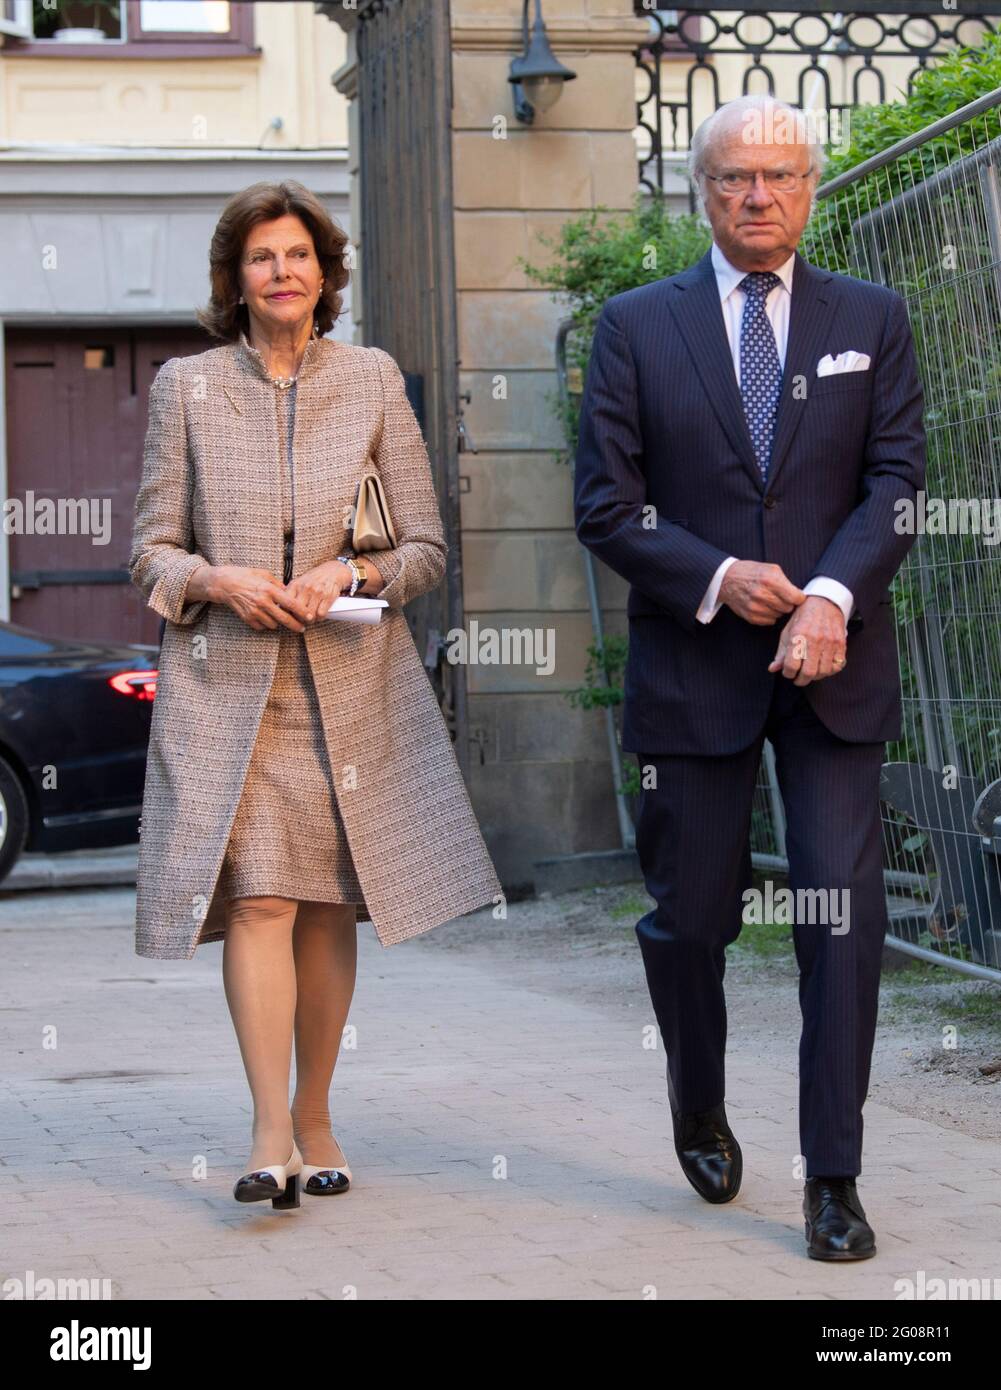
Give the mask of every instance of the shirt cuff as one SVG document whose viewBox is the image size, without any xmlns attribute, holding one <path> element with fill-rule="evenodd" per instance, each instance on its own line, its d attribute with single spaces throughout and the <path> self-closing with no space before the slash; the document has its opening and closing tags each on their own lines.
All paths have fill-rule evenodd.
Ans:
<svg viewBox="0 0 1001 1390">
<path fill-rule="evenodd" d="M 852 592 L 840 582 L 826 576 L 820 576 L 812 579 L 802 588 L 805 594 L 825 597 L 835 603 L 842 611 L 846 626 L 854 609 L 854 601 Z"/>
<path fill-rule="evenodd" d="M 722 562 L 714 574 L 696 614 L 697 620 L 707 625 L 716 615 L 722 605 L 718 600 L 718 595 L 724 576 L 732 564 L 736 563 L 737 557 L 731 556 Z"/>
</svg>

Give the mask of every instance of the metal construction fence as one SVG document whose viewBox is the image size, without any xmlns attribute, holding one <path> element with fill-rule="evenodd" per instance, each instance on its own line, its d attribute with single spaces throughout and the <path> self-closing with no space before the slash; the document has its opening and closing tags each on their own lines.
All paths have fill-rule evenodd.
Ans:
<svg viewBox="0 0 1001 1390">
<path fill-rule="evenodd" d="M 811 263 L 892 287 L 907 301 L 925 394 L 928 465 L 924 495 L 910 520 L 917 538 L 892 588 L 904 708 L 904 737 L 888 747 L 882 780 L 884 855 L 892 943 L 906 952 L 1001 982 L 1001 138 L 998 134 L 999 89 L 822 186 L 801 249 Z M 752 827 L 753 856 L 759 868 L 784 868 L 782 810 L 770 750 L 765 748 Z"/>
</svg>

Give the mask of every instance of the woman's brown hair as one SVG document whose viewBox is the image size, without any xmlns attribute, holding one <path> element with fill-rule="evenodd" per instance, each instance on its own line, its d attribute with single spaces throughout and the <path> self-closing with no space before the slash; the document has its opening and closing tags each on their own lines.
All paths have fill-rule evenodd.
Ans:
<svg viewBox="0 0 1001 1390">
<path fill-rule="evenodd" d="M 197 310 L 197 320 L 212 336 L 231 342 L 238 341 L 241 332 L 249 333 L 248 307 L 240 302 L 239 270 L 246 239 L 254 225 L 289 214 L 298 216 L 310 233 L 323 275 L 323 285 L 313 314 L 320 334 L 328 332 L 342 312 L 342 290 L 349 280 L 344 254 L 349 238 L 335 223 L 316 195 L 294 179 L 278 183 L 259 182 L 240 191 L 227 202 L 218 220 L 210 246 L 210 298 L 207 307 Z"/>
</svg>

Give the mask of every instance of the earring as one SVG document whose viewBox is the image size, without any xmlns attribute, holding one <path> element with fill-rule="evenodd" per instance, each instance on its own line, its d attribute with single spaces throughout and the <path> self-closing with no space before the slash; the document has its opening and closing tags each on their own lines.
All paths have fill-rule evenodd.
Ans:
<svg viewBox="0 0 1001 1390">
<path fill-rule="evenodd" d="M 244 298 L 241 294 L 238 301 L 239 305 L 244 303 Z"/>
</svg>

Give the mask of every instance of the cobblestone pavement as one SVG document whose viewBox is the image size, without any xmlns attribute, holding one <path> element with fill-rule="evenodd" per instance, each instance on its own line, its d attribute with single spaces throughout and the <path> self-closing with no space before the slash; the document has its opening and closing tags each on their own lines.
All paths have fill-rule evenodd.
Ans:
<svg viewBox="0 0 1001 1390">
<path fill-rule="evenodd" d="M 383 951 L 364 925 L 353 1015 L 358 1047 L 342 1051 L 333 1088 L 334 1124 L 356 1178 L 350 1192 L 335 1200 L 304 1197 L 298 1211 L 236 1204 L 230 1190 L 249 1151 L 249 1096 L 221 985 L 221 944 L 200 948 L 192 962 L 144 961 L 133 954 L 131 889 L 13 894 L 0 899 L 0 948 L 4 964 L 0 1019 L 6 1064 L 0 1146 L 0 1279 L 105 1279 L 108 1297 L 152 1299 L 311 1298 L 658 1298 L 896 1299 L 898 1279 L 998 1277 L 1001 1157 L 998 1146 L 867 1104 L 865 1168 L 858 1186 L 879 1241 L 879 1255 L 860 1264 L 828 1265 L 806 1259 L 794 1158 L 798 1148 L 795 1071 L 772 1068 L 763 1077 L 754 1054 L 728 1053 L 728 1113 L 744 1152 L 744 1187 L 734 1203 L 710 1207 L 687 1185 L 672 1150 L 662 1054 L 641 1049 L 639 1019 L 616 1020 L 548 991 L 543 965 L 533 988 L 499 979 L 486 962 L 412 942 Z"/>
</svg>

